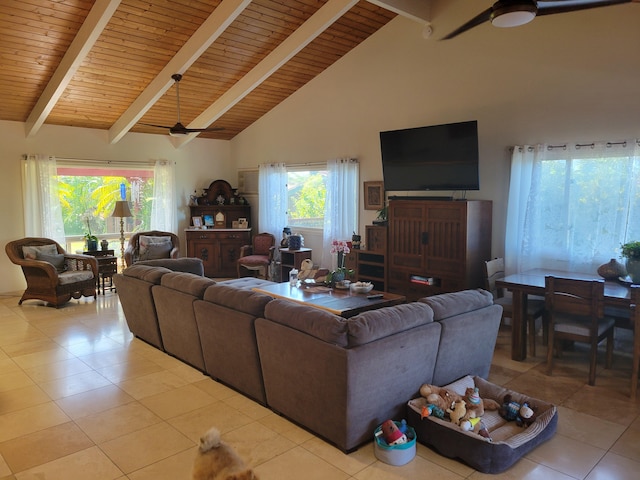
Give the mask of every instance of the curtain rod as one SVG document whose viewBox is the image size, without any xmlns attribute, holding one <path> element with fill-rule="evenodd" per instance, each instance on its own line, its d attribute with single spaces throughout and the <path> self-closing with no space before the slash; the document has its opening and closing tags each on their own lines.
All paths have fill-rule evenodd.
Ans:
<svg viewBox="0 0 640 480">
<path fill-rule="evenodd" d="M 118 160 L 92 159 L 83 158 L 61 157 L 53 156 L 57 161 L 75 163 L 92 164 L 120 166 L 126 166 L 134 168 L 137 167 L 142 167 L 155 166 L 156 161 L 148 160 L 136 160 L 132 161 Z M 27 154 L 23 154 L 23 160 L 26 160 L 28 156 Z"/>
<path fill-rule="evenodd" d="M 621 141 L 617 142 L 606 142 L 605 144 L 608 149 L 614 146 L 620 146 L 624 148 L 627 146 L 628 141 Z M 594 148 L 596 144 L 601 142 L 593 142 L 581 144 L 577 143 L 574 146 L 576 149 L 587 148 L 585 147 Z M 550 151 L 556 149 L 561 149 L 566 150 L 569 144 L 565 144 L 555 145 L 547 145 L 546 148 Z M 513 152 L 514 146 L 508 147 L 508 151 Z M 640 147 L 640 138 L 634 141 Z M 529 151 L 533 150 L 534 146 L 528 146 Z M 522 148 L 520 145 L 518 148 Z"/>
</svg>

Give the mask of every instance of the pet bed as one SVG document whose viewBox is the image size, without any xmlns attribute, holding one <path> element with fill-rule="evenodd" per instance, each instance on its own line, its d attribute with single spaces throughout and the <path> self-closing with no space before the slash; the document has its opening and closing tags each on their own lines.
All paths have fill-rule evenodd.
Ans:
<svg viewBox="0 0 640 480">
<path fill-rule="evenodd" d="M 467 387 L 478 387 L 482 399 L 494 399 L 501 405 L 506 394 L 511 394 L 512 400 L 521 404 L 527 403 L 536 407 L 536 417 L 533 423 L 527 427 L 518 426 L 515 421 L 507 421 L 494 410 L 485 410 L 482 420 L 490 435 L 490 440 L 472 431 L 465 431 L 447 419 L 442 419 L 432 416 L 421 418 L 422 407 L 426 404 L 426 399 L 421 397 L 408 401 L 407 423 L 415 429 L 418 441 L 432 448 L 444 456 L 459 459 L 473 468 L 484 473 L 499 473 L 507 469 L 524 455 L 554 435 L 557 427 L 558 416 L 556 407 L 546 402 L 526 396 L 491 383 L 479 377 L 466 376 L 446 387 L 463 396 Z"/>
</svg>

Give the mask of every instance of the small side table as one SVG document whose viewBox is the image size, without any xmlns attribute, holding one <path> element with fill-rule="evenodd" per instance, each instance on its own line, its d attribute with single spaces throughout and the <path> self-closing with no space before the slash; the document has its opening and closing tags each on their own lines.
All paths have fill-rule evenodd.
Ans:
<svg viewBox="0 0 640 480">
<path fill-rule="evenodd" d="M 97 250 L 93 251 L 85 251 L 84 254 L 96 257 L 98 265 L 98 276 L 96 279 L 96 286 L 98 293 L 105 294 L 107 288 L 111 291 L 115 290 L 115 286 L 113 284 L 113 275 L 117 273 L 117 263 L 118 257 L 114 256 L 114 250 Z"/>
<path fill-rule="evenodd" d="M 297 250 L 292 250 L 288 248 L 281 248 L 279 249 L 281 256 L 281 281 L 284 282 L 289 280 L 289 273 L 293 268 L 300 270 L 302 262 L 306 259 L 311 259 L 312 253 L 312 248 L 301 248 Z"/>
</svg>

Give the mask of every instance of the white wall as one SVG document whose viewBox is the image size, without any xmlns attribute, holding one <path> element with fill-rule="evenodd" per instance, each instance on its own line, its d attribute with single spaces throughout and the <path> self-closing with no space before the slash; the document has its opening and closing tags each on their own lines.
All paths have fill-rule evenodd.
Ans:
<svg viewBox="0 0 640 480">
<path fill-rule="evenodd" d="M 179 227 L 182 255 L 186 255 L 186 245 L 183 231 L 189 222 L 188 198 L 196 188 L 200 195 L 203 189 L 216 179 L 225 179 L 235 186 L 238 177 L 230 161 L 230 142 L 205 139 L 196 139 L 179 149 L 174 148 L 168 135 L 154 135 L 130 133 L 114 145 L 109 144 L 106 131 L 44 125 L 39 133 L 32 138 L 26 139 L 24 133 L 24 123 L 0 121 L 0 219 L 1 224 L 0 243 L 4 246 L 7 242 L 24 236 L 23 209 L 21 179 L 21 160 L 24 153 L 50 154 L 58 157 L 132 161 L 164 159 L 174 161 L 176 165 L 176 180 L 179 199 Z M 11 263 L 5 255 L 0 255 L 0 292 L 13 292 L 23 290 L 26 285 L 20 268 Z"/>
<path fill-rule="evenodd" d="M 478 119 L 479 125 L 481 191 L 468 193 L 467 198 L 493 199 L 493 255 L 504 255 L 504 230 L 509 178 L 509 146 L 524 143 L 606 140 L 640 137 L 640 56 L 636 53 L 640 40 L 640 5 L 625 5 L 568 14 L 540 17 L 522 28 L 498 29 L 486 24 L 450 41 L 436 40 L 473 16 L 466 1 L 442 2 L 433 11 L 434 36 L 427 41 L 422 35 L 422 26 L 399 16 L 315 79 L 232 140 L 232 156 L 238 167 L 250 168 L 263 162 L 282 161 L 288 163 L 314 162 L 342 156 L 357 156 L 361 163 L 361 181 L 382 180 L 379 131 Z M 360 210 L 360 231 L 375 218 L 375 211 Z M 467 13 L 454 17 L 463 8 Z"/>
</svg>

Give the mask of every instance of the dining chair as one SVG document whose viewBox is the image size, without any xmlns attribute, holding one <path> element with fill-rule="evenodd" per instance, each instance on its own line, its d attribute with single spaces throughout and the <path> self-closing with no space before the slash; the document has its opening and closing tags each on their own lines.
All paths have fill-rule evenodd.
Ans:
<svg viewBox="0 0 640 480">
<path fill-rule="evenodd" d="M 631 310 L 631 316 L 634 332 L 633 355 L 633 360 L 631 380 L 631 398 L 635 401 L 637 393 L 638 377 L 640 370 L 640 285 L 632 285 L 630 288 Z"/>
<path fill-rule="evenodd" d="M 602 340 L 607 339 L 605 368 L 611 368 L 612 363 L 614 330 L 615 322 L 612 318 L 604 317 L 604 280 L 584 280 L 564 278 L 552 276 L 545 276 L 545 305 L 549 328 L 548 338 L 547 369 L 548 376 L 552 374 L 554 353 L 560 356 L 563 340 L 589 344 L 589 385 L 595 385 L 598 345 Z"/>
<path fill-rule="evenodd" d="M 502 288 L 498 288 L 495 282 L 505 276 L 504 265 L 504 259 L 500 257 L 485 262 L 485 288 L 492 293 L 494 299 L 494 303 L 503 306 L 502 320 L 513 317 L 513 305 L 511 293 Z M 527 314 L 526 319 L 528 327 L 529 350 L 532 356 L 536 356 L 536 335 L 542 325 L 543 328 L 543 342 L 547 342 L 547 334 L 548 330 L 544 315 L 545 303 L 543 298 L 529 296 L 527 300 Z"/>
<path fill-rule="evenodd" d="M 265 279 L 269 279 L 269 266 L 273 258 L 275 246 L 275 236 L 269 233 L 264 232 L 255 235 L 252 240 L 252 244 L 242 246 L 240 250 L 240 256 L 237 260 L 237 277 L 241 278 L 241 267 L 253 271 L 258 271 L 259 276 Z"/>
</svg>

